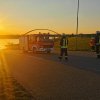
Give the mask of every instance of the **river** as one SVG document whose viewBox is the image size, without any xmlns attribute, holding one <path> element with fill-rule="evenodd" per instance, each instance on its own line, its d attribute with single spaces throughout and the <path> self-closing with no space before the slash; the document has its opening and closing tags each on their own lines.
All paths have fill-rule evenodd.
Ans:
<svg viewBox="0 0 100 100">
<path fill-rule="evenodd" d="M 5 45 L 13 43 L 11 44 L 18 44 L 19 43 L 19 39 L 0 39 L 0 49 L 5 49 L 7 47 Z"/>
</svg>

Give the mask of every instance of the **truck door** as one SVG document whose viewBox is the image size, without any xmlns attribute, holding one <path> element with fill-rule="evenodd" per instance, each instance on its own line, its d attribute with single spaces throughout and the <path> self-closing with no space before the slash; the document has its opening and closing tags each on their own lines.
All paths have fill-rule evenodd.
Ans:
<svg viewBox="0 0 100 100">
<path fill-rule="evenodd" d="M 29 51 L 29 36 L 27 36 L 29 35 L 25 36 L 24 41 L 24 49 L 25 51 Z"/>
</svg>

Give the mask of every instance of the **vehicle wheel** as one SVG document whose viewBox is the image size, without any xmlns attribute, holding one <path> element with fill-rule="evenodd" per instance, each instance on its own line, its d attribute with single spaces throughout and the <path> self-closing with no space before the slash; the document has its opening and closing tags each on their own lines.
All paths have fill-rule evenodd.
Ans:
<svg viewBox="0 0 100 100">
<path fill-rule="evenodd" d="M 33 48 L 33 53 L 36 53 L 36 48 Z"/>
</svg>

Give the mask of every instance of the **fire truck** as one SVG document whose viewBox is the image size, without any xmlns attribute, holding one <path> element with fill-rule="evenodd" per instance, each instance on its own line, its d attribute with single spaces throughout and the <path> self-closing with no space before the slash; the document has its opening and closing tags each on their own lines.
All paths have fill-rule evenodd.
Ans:
<svg viewBox="0 0 100 100">
<path fill-rule="evenodd" d="M 20 36 L 19 41 L 20 49 L 24 51 L 25 52 L 29 52 L 30 51 L 34 53 L 38 52 L 42 52 L 51 53 L 53 51 L 54 45 L 54 36 L 51 35 L 47 33 L 44 34 L 40 33 L 42 34 L 38 33 L 40 34 L 36 34 L 24 35 Z"/>
</svg>

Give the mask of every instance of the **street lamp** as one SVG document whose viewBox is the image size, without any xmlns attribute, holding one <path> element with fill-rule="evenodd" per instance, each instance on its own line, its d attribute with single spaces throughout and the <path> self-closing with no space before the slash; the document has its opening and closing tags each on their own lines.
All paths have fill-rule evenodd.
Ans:
<svg viewBox="0 0 100 100">
<path fill-rule="evenodd" d="M 79 26 L 79 0 L 78 0 L 77 9 L 77 20 L 76 33 L 76 51 L 77 49 L 77 39 Z"/>
</svg>

